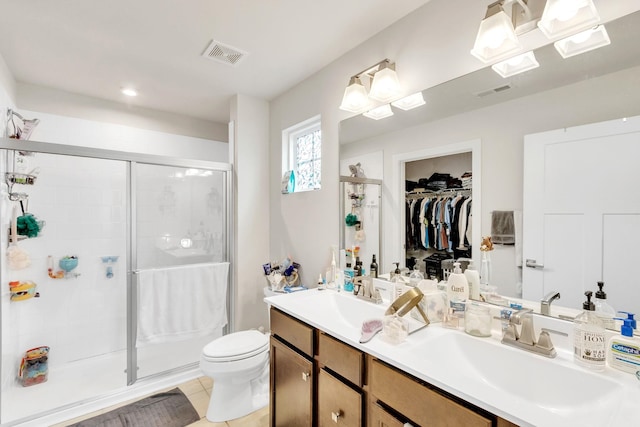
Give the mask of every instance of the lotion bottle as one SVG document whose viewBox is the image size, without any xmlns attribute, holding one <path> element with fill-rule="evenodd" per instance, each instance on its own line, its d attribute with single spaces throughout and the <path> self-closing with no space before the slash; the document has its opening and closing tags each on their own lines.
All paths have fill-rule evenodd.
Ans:
<svg viewBox="0 0 640 427">
<path fill-rule="evenodd" d="M 469 297 L 469 288 L 467 279 L 461 270 L 459 262 L 454 262 L 454 271 L 449 276 L 447 280 L 447 293 L 451 308 L 452 308 L 457 312 L 464 312 L 466 302 Z"/>
<path fill-rule="evenodd" d="M 480 300 L 480 277 L 479 273 L 475 268 L 473 261 L 470 261 L 468 266 L 464 273 L 468 283 L 469 291 L 469 295 L 470 299 L 476 300 Z"/>
<path fill-rule="evenodd" d="M 624 319 L 621 328 L 621 335 L 616 335 L 610 338 L 607 348 L 607 361 L 610 366 L 617 369 L 634 374 L 640 371 L 640 338 L 633 336 L 633 328 L 631 319 Z"/>
<path fill-rule="evenodd" d="M 605 367 L 606 355 L 606 350 L 605 329 L 602 322 L 595 312 L 595 305 L 591 301 L 592 291 L 586 291 L 584 295 L 588 298 L 583 304 L 584 312 L 576 317 L 574 323 L 574 360 L 582 366 L 595 371 L 603 371 Z"/>
</svg>

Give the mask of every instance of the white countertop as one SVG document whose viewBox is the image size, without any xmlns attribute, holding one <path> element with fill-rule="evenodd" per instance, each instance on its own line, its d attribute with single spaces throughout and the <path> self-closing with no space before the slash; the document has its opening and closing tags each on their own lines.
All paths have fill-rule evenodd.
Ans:
<svg viewBox="0 0 640 427">
<path fill-rule="evenodd" d="M 442 327 L 440 323 L 434 323 L 412 334 L 401 344 L 390 344 L 379 334 L 367 343 L 360 344 L 360 326 L 363 320 L 375 317 L 381 318 L 386 306 L 363 301 L 352 295 L 328 290 L 319 291 L 311 290 L 265 298 L 265 302 L 336 338 L 397 368 L 477 406 L 521 426 L 605 426 L 640 425 L 638 414 L 640 407 L 640 382 L 631 374 L 607 367 L 604 372 L 592 372 L 575 364 L 566 338 L 557 340 L 561 345 L 556 344 L 558 357 L 551 359 L 501 344 L 498 331 L 491 338 L 477 338 L 466 334 L 462 329 L 454 330 Z M 477 354 L 464 354 L 463 348 L 481 349 Z M 548 323 L 561 320 L 544 319 L 545 327 L 550 327 Z M 581 394 L 590 398 L 582 402 Z"/>
</svg>

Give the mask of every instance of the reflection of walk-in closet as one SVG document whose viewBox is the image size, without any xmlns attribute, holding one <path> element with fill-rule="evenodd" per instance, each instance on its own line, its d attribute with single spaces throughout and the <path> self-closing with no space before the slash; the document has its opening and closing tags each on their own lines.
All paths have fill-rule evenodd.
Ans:
<svg viewBox="0 0 640 427">
<path fill-rule="evenodd" d="M 443 259 L 464 257 L 471 258 L 472 235 L 471 230 L 471 216 L 472 154 L 469 152 L 409 162 L 405 163 L 406 196 L 405 211 L 405 221 L 406 235 L 405 244 L 406 266 L 412 269 L 416 264 L 426 277 L 435 277 L 442 279 L 441 263 Z"/>
</svg>

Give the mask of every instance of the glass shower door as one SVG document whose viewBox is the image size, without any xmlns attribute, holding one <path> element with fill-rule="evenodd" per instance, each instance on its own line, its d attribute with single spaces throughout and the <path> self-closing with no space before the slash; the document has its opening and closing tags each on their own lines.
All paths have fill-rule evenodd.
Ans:
<svg viewBox="0 0 640 427">
<path fill-rule="evenodd" d="M 129 377 L 130 381 L 198 363 L 203 346 L 221 335 L 227 322 L 227 295 L 230 274 L 227 235 L 227 171 L 137 163 L 132 165 L 133 242 L 134 293 L 132 297 L 134 313 L 130 337 L 137 368 L 135 378 Z"/>
<path fill-rule="evenodd" d="M 9 423 L 112 392 L 126 386 L 127 344 L 126 340 L 127 254 L 127 163 L 122 161 L 65 155 L 29 152 L 25 156 L 14 150 L 0 150 L 2 157 L 0 172 L 6 184 L 0 203 L 1 257 L 0 277 L 3 288 L 1 312 L 2 338 L 2 378 L 0 424 Z M 13 211 L 20 217 L 34 216 L 39 224 L 39 232 L 18 236 L 17 248 L 28 255 L 29 265 L 11 266 L 7 264 L 7 251 L 12 251 L 6 231 L 13 220 Z M 34 178 L 25 180 L 23 175 L 15 175 L 17 165 Z M 34 285 L 36 293 L 24 293 L 18 289 Z"/>
</svg>

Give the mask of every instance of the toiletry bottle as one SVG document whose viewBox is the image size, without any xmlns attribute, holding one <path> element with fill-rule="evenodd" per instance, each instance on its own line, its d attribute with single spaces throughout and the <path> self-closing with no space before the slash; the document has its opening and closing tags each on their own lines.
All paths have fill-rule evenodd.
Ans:
<svg viewBox="0 0 640 427">
<path fill-rule="evenodd" d="M 373 278 L 377 278 L 378 276 L 378 265 L 376 261 L 376 256 L 377 255 L 373 254 L 372 259 L 372 261 L 370 265 L 370 271 L 369 275 Z"/>
<path fill-rule="evenodd" d="M 424 278 L 423 274 L 420 271 L 418 265 L 415 265 L 414 268 L 409 277 L 409 286 L 414 287 L 418 286 L 418 285 Z"/>
<path fill-rule="evenodd" d="M 621 335 L 616 335 L 610 338 L 607 348 L 607 361 L 610 366 L 617 369 L 634 374 L 640 370 L 640 338 L 633 336 L 634 329 L 632 325 L 632 319 L 624 319 L 621 328 Z"/>
<path fill-rule="evenodd" d="M 355 271 L 351 268 L 351 263 L 347 263 L 347 266 L 344 271 L 344 283 L 343 288 L 345 292 L 353 292 L 354 285 L 353 284 L 353 280 L 355 275 Z"/>
<path fill-rule="evenodd" d="M 337 272 L 337 268 L 335 256 L 335 253 L 336 252 L 332 251 L 332 257 L 330 269 L 331 278 L 331 282 L 335 284 Z"/>
<path fill-rule="evenodd" d="M 454 262 L 454 271 L 449 276 L 447 280 L 447 292 L 451 308 L 454 308 L 454 311 L 464 313 L 466 301 L 469 297 L 469 291 L 467 279 L 461 270 L 459 262 Z"/>
<path fill-rule="evenodd" d="M 318 280 L 317 285 L 317 289 L 320 290 L 324 290 L 325 288 L 325 284 L 323 279 L 322 274 L 320 274 Z"/>
<path fill-rule="evenodd" d="M 358 256 L 356 259 L 354 271 L 354 275 L 357 277 L 362 276 L 362 271 L 361 262 Z"/>
<path fill-rule="evenodd" d="M 616 329 L 614 319 L 616 315 L 616 311 L 614 309 L 607 301 L 607 295 L 603 290 L 604 282 L 598 280 L 597 284 L 599 289 L 595 294 L 595 298 L 594 302 L 596 315 L 600 318 L 603 323 L 604 327 L 608 329 Z"/>
<path fill-rule="evenodd" d="M 406 287 L 402 278 L 401 273 L 399 267 L 399 263 L 393 263 L 397 266 L 391 278 L 393 293 L 393 300 L 398 298 L 406 291 Z"/>
<path fill-rule="evenodd" d="M 588 298 L 583 304 L 584 311 L 574 319 L 574 360 L 579 364 L 585 367 L 596 371 L 600 371 L 604 370 L 606 357 L 606 349 L 605 330 L 601 320 L 595 313 L 595 306 L 591 299 L 593 293 L 587 290 L 584 295 Z"/>
<path fill-rule="evenodd" d="M 469 289 L 469 298 L 473 300 L 480 300 L 480 277 L 479 273 L 475 268 L 473 261 L 470 261 L 464 273 L 468 283 Z"/>
</svg>

